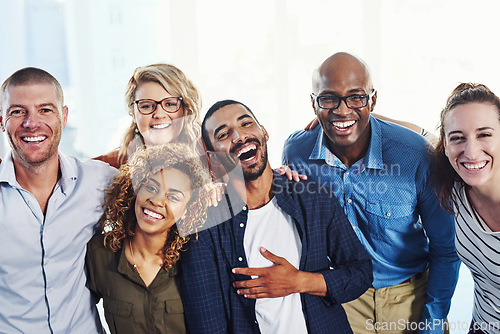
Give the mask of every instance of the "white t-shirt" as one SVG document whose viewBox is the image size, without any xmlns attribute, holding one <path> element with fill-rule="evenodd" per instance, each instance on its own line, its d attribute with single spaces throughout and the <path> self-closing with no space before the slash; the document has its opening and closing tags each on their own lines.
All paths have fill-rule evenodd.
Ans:
<svg viewBox="0 0 500 334">
<path fill-rule="evenodd" d="M 271 201 L 261 208 L 249 211 L 247 225 L 244 236 L 244 247 L 249 267 L 268 267 L 274 265 L 260 253 L 260 247 L 264 247 L 275 255 L 283 257 L 295 267 L 299 269 L 302 246 L 298 232 L 292 217 L 286 214 L 277 204 L 275 196 Z M 299 292 L 284 297 L 257 299 L 255 308 L 256 316 L 261 332 L 274 334 L 307 333 L 306 325 Z"/>
</svg>

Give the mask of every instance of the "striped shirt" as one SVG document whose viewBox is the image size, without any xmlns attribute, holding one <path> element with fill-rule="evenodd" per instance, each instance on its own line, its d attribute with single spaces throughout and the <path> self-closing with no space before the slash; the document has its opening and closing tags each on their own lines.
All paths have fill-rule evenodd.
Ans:
<svg viewBox="0 0 500 334">
<path fill-rule="evenodd" d="M 474 296 L 473 319 L 484 333 L 499 333 L 500 329 L 500 232 L 492 232 L 491 230 L 473 208 L 466 195 L 464 184 L 456 183 L 454 191 L 457 202 L 455 206 L 456 218 L 456 248 L 459 256 L 465 265 L 470 269 L 475 283 L 474 288 Z"/>
</svg>

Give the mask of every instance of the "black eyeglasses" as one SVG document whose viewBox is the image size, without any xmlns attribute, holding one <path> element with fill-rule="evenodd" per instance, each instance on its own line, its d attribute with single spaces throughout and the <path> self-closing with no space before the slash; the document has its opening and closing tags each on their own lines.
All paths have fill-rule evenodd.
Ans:
<svg viewBox="0 0 500 334">
<path fill-rule="evenodd" d="M 372 93 L 368 94 L 356 94 L 344 97 L 334 96 L 317 96 L 314 94 L 311 95 L 314 96 L 319 107 L 323 109 L 337 109 L 340 105 L 341 101 L 345 101 L 344 102 L 348 108 L 353 109 L 362 108 L 367 106 L 369 98 L 375 93 L 375 89 Z"/>
<path fill-rule="evenodd" d="M 148 115 L 153 113 L 156 109 L 158 104 L 168 113 L 173 113 L 177 112 L 180 108 L 183 100 L 182 97 L 169 97 L 160 101 L 156 101 L 151 99 L 142 99 L 132 102 L 132 104 L 136 104 L 139 112 L 144 115 Z"/>
</svg>

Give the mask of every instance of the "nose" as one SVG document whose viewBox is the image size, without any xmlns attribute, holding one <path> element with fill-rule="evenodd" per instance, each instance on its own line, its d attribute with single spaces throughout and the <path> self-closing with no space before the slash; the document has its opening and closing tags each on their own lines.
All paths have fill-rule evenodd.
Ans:
<svg viewBox="0 0 500 334">
<path fill-rule="evenodd" d="M 341 99 L 339 106 L 335 109 L 333 111 L 334 113 L 339 115 L 342 116 L 346 116 L 352 112 L 353 111 L 349 108 L 347 106 L 345 99 L 343 99 L 342 101 Z"/>
<path fill-rule="evenodd" d="M 159 207 L 168 206 L 168 197 L 166 193 L 160 192 L 156 194 L 151 196 L 149 199 L 149 200 L 154 206 Z"/>
<path fill-rule="evenodd" d="M 475 160 L 478 156 L 480 152 L 479 144 L 478 144 L 476 140 L 472 139 L 469 139 L 465 144 L 465 148 L 464 153 L 465 157 L 471 160 Z"/>
<path fill-rule="evenodd" d="M 168 112 L 162 107 L 161 103 L 158 103 L 152 115 L 153 118 L 164 118 L 168 117 L 168 118 L 172 119 L 172 118 Z"/>
<path fill-rule="evenodd" d="M 242 137 L 237 130 L 232 131 L 231 140 L 233 143 L 239 141 L 243 139 L 243 135 Z"/>
<path fill-rule="evenodd" d="M 22 127 L 27 128 L 35 128 L 39 126 L 40 124 L 39 116 L 37 112 L 34 112 L 28 111 L 26 114 L 22 123 Z"/>
</svg>

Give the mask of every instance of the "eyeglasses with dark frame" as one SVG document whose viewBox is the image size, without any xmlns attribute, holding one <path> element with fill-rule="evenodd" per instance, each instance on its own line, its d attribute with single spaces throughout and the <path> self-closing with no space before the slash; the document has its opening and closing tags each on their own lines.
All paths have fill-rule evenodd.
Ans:
<svg viewBox="0 0 500 334">
<path fill-rule="evenodd" d="M 144 115 L 148 115 L 153 113 L 156 109 L 159 104 L 167 113 L 173 113 L 177 112 L 180 108 L 183 100 L 182 97 L 168 97 L 160 101 L 156 101 L 151 99 L 142 99 L 134 101 L 130 104 L 136 104 L 139 112 Z"/>
<path fill-rule="evenodd" d="M 335 96 L 319 96 L 312 94 L 316 101 L 319 107 L 323 109 L 337 109 L 340 105 L 343 100 L 347 107 L 351 109 L 356 109 L 366 107 L 368 103 L 369 98 L 375 93 L 375 89 L 369 94 L 355 94 L 343 97 Z"/>
</svg>

